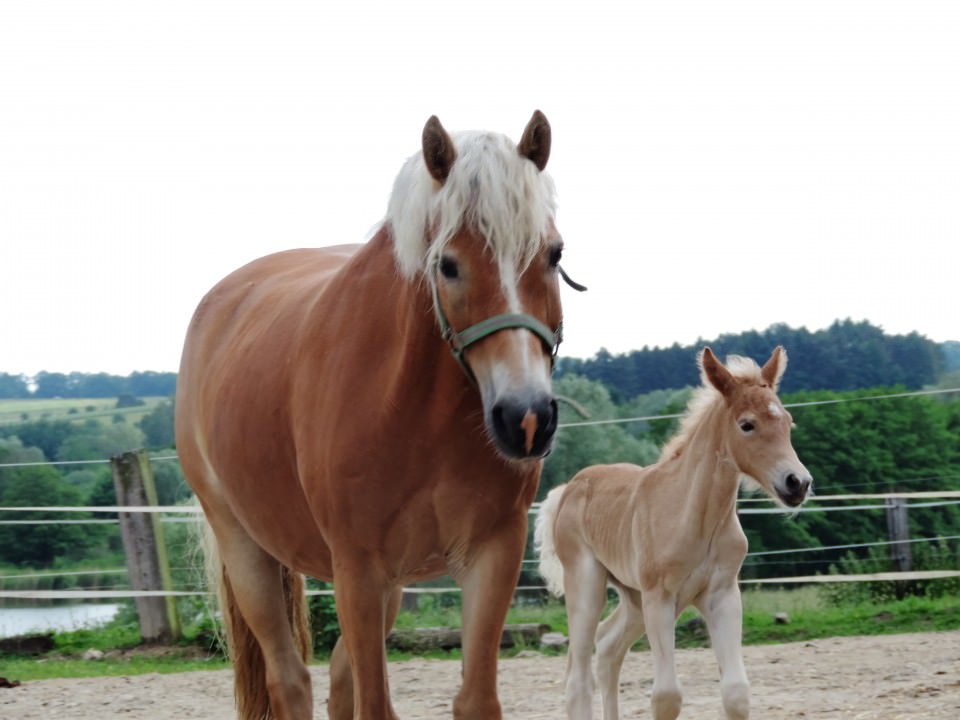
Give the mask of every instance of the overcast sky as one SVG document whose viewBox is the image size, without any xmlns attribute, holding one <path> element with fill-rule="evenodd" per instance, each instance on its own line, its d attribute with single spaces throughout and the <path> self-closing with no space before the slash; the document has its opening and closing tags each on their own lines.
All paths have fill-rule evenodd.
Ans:
<svg viewBox="0 0 960 720">
<path fill-rule="evenodd" d="M 590 292 L 564 291 L 566 338 L 562 353 L 578 357 L 708 339 L 779 323 L 818 331 L 837 319 L 869 320 L 889 333 L 918 332 L 935 341 L 960 340 L 960 3 L 924 1 L 588 2 L 172 2 L 3 0 L 0 17 L 0 373 L 176 371 L 185 327 L 200 297 L 223 275 L 255 257 L 286 248 L 362 241 L 384 214 L 391 184 L 404 159 L 418 150 L 422 125 L 435 113 L 449 130 L 490 129 L 518 138 L 533 109 L 542 109 L 554 126 L 550 170 L 558 187 L 558 225 L 566 244 L 564 268 Z"/>
</svg>

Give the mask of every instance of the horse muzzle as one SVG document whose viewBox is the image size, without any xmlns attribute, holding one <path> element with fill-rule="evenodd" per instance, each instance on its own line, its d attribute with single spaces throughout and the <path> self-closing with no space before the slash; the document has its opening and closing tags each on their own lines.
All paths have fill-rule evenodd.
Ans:
<svg viewBox="0 0 960 720">
<path fill-rule="evenodd" d="M 558 416 L 557 401 L 549 395 L 541 395 L 530 401 L 508 398 L 498 400 L 489 411 L 487 424 L 498 451 L 508 459 L 517 460 L 539 459 L 548 453 L 557 428 Z"/>
<path fill-rule="evenodd" d="M 812 477 L 808 474 L 798 474 L 794 472 L 789 472 L 783 479 L 782 483 L 778 483 L 776 487 L 776 491 L 779 498 L 783 503 L 790 507 L 797 507 L 803 503 L 806 499 L 812 483 Z"/>
</svg>

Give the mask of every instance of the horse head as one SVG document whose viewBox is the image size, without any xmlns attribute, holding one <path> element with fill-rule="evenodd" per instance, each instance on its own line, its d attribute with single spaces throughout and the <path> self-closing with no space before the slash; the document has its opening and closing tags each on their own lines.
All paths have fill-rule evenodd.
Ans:
<svg viewBox="0 0 960 720">
<path fill-rule="evenodd" d="M 791 507 L 797 507 L 805 500 L 812 483 L 811 475 L 799 459 L 791 443 L 792 417 L 782 404 L 777 394 L 779 383 L 787 364 L 786 351 L 778 346 L 758 373 L 745 370 L 732 372 L 718 360 L 708 346 L 702 351 L 700 362 L 704 379 L 720 392 L 725 402 L 724 420 L 728 451 L 741 472 L 757 483 L 768 495 Z M 737 362 L 745 359 L 736 357 Z"/>
<path fill-rule="evenodd" d="M 552 365 L 561 336 L 562 319 L 559 286 L 562 241 L 554 223 L 553 183 L 544 171 L 549 155 L 551 134 L 548 120 L 537 110 L 517 145 L 500 134 L 473 132 L 450 136 L 434 116 L 423 127 L 422 153 L 400 173 L 391 201 L 397 259 L 402 272 L 420 274 L 429 286 L 439 328 L 470 381 L 480 390 L 486 430 L 500 455 L 512 460 L 540 459 L 548 452 L 557 426 L 557 405 L 551 390 Z"/>
</svg>

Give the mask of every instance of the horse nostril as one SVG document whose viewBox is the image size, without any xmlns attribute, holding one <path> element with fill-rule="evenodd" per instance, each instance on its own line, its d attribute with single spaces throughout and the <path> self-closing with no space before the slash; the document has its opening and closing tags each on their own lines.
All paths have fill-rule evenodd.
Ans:
<svg viewBox="0 0 960 720">
<path fill-rule="evenodd" d="M 549 417 L 544 424 L 544 432 L 551 438 L 557 429 L 558 421 L 558 405 L 555 399 L 551 398 L 549 405 Z"/>
<path fill-rule="evenodd" d="M 504 415 L 504 407 L 499 403 L 494 406 L 491 413 L 494 430 L 497 436 L 505 439 L 508 435 L 508 430 Z"/>
<path fill-rule="evenodd" d="M 795 494 L 799 492 L 802 486 L 802 484 L 798 477 L 794 474 L 790 473 L 787 477 L 785 482 L 786 488 L 791 494 Z"/>
</svg>

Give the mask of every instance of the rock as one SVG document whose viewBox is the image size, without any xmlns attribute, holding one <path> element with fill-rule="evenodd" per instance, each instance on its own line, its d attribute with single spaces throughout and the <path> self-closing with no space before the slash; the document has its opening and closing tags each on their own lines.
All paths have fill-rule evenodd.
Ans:
<svg viewBox="0 0 960 720">
<path fill-rule="evenodd" d="M 540 644 L 541 648 L 553 648 L 558 649 L 566 647 L 569 641 L 567 637 L 561 633 L 557 632 L 546 632 L 540 638 Z"/>
<path fill-rule="evenodd" d="M 104 659 L 104 653 L 100 650 L 93 648 L 89 648 L 82 656 L 84 660 L 97 661 Z"/>
<path fill-rule="evenodd" d="M 537 651 L 533 650 L 524 650 L 517 653 L 514 657 L 517 658 L 538 658 L 543 657 L 543 654 Z"/>
</svg>

